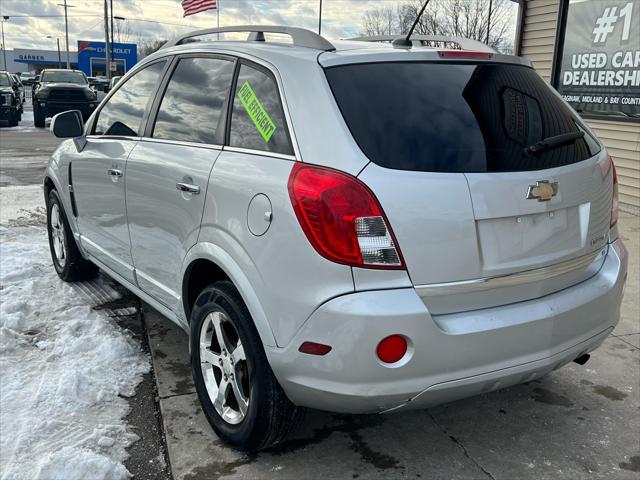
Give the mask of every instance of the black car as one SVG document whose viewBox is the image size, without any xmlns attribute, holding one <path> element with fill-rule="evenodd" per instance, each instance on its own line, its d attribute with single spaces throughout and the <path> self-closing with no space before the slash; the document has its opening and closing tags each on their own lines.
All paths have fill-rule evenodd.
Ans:
<svg viewBox="0 0 640 480">
<path fill-rule="evenodd" d="M 90 88 L 87 78 L 83 72 L 78 70 L 46 69 L 41 72 L 37 81 L 34 85 L 33 96 L 34 123 L 36 127 L 44 127 L 46 118 L 67 110 L 80 110 L 85 120 L 89 117 L 98 104 L 96 92 Z"/>
<path fill-rule="evenodd" d="M 9 73 L 4 71 L 0 71 L 0 122 L 8 124 L 10 126 L 17 126 L 21 116 L 21 103 L 19 100 L 19 93 L 15 86 L 15 82 Z"/>
</svg>

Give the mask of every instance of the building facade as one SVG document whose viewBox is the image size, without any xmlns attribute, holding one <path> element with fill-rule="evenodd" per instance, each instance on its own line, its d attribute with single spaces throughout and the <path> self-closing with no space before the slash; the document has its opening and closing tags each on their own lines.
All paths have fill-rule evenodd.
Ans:
<svg viewBox="0 0 640 480">
<path fill-rule="evenodd" d="M 27 49 L 6 50 L 6 57 L 7 63 L 6 68 L 2 68 L 12 73 L 23 72 L 39 73 L 43 68 L 66 68 L 66 51 Z M 105 46 L 104 42 L 80 40 L 77 44 L 78 51 L 69 53 L 71 69 L 80 69 L 88 76 L 94 77 L 106 75 Z M 136 44 L 114 43 L 111 48 L 112 75 L 123 75 L 137 63 L 137 48 Z M 4 57 L 0 55 L 0 61 Z"/>
<path fill-rule="evenodd" d="M 58 57 L 58 50 L 20 49 L 6 50 L 6 59 L 7 63 L 6 68 L 2 68 L 12 73 L 25 72 L 37 73 L 45 68 L 66 68 L 66 51 L 61 51 Z M 70 52 L 70 58 L 71 68 L 78 68 L 77 57 L 77 52 Z M 0 60 L 4 59 L 0 54 Z"/>
<path fill-rule="evenodd" d="M 632 0 L 522 0 L 518 24 L 516 53 L 530 59 L 534 67 L 581 115 L 606 146 L 617 167 L 621 208 L 636 213 L 640 212 L 640 2 Z"/>
</svg>

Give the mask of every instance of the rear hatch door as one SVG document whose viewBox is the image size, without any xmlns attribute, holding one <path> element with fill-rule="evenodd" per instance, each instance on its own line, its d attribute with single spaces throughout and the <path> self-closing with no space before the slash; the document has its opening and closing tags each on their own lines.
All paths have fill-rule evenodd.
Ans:
<svg viewBox="0 0 640 480">
<path fill-rule="evenodd" d="M 611 171 L 609 158 L 581 120 L 530 67 L 500 62 L 404 61 L 341 65 L 326 69 L 327 77 L 344 118 L 360 148 L 371 161 L 359 176 L 377 195 L 393 229 L 413 283 L 432 313 L 448 313 L 511 303 L 537 297 L 571 286 L 595 274 L 604 259 L 611 207 Z M 568 134 L 572 140 L 532 154 L 529 146 Z"/>
</svg>

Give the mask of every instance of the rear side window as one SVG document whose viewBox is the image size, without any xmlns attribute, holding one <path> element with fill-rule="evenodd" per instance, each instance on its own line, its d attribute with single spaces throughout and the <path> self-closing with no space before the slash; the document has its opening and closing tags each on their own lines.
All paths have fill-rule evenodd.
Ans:
<svg viewBox="0 0 640 480">
<path fill-rule="evenodd" d="M 293 154 L 282 106 L 275 81 L 271 76 L 259 69 L 243 64 L 239 72 L 233 105 L 230 132 L 230 146 L 286 154 Z"/>
<path fill-rule="evenodd" d="M 391 63 L 355 64 L 326 69 L 327 78 L 345 120 L 359 146 L 367 157 L 376 164 L 392 169 L 437 172 L 501 172 L 539 170 L 567 165 L 592 157 L 600 149 L 596 141 L 587 134 L 576 115 L 531 68 L 516 65 L 460 63 L 396 62 Z M 546 138 L 583 131 L 584 138 L 564 146 L 532 155 L 524 153 L 526 148 Z"/>
<path fill-rule="evenodd" d="M 216 142 L 216 132 L 219 127 L 223 128 L 221 117 L 224 102 L 232 82 L 234 65 L 232 61 L 216 58 L 185 58 L 180 60 L 169 82 L 158 112 L 152 136 L 156 138 L 190 142 L 214 144 L 223 142 Z"/>
<path fill-rule="evenodd" d="M 138 132 L 150 98 L 155 93 L 160 77 L 165 65 L 164 61 L 153 64 L 137 72 L 119 88 L 99 112 L 94 129 L 94 135 L 133 136 L 138 136 Z"/>
</svg>

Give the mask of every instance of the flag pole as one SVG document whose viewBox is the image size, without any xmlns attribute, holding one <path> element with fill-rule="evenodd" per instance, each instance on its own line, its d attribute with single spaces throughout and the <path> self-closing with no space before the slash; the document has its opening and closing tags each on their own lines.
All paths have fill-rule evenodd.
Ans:
<svg viewBox="0 0 640 480">
<path fill-rule="evenodd" d="M 321 35 L 322 16 L 322 0 L 319 0 L 319 11 L 318 30 L 318 34 Z"/>
<path fill-rule="evenodd" d="M 221 0 L 219 0 L 216 2 L 217 20 L 217 27 L 219 30 L 220 26 L 220 6 Z M 220 32 L 217 32 L 217 39 L 220 40 Z"/>
</svg>

